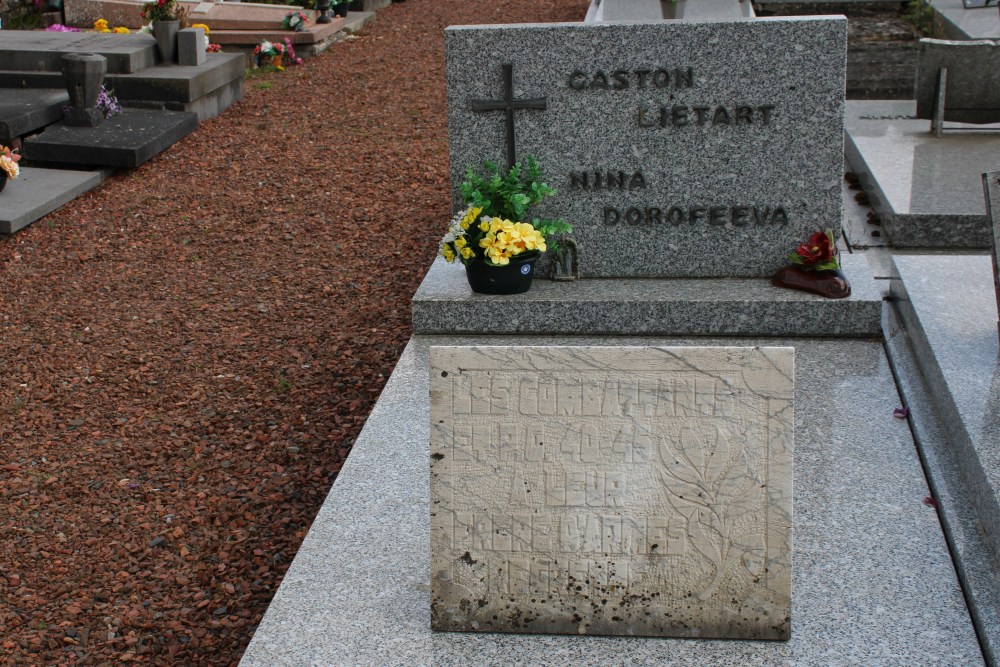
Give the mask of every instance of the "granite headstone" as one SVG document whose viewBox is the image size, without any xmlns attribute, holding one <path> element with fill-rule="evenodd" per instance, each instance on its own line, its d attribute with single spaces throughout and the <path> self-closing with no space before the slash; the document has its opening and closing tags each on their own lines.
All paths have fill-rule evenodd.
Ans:
<svg viewBox="0 0 1000 667">
<path fill-rule="evenodd" d="M 992 262 L 994 282 L 997 304 L 998 317 L 1000 317 L 1000 171 L 995 171 L 982 174 L 984 187 L 986 212 L 992 233 L 993 244 L 992 249 Z M 1000 319 L 998 319 L 998 331 L 1000 331 Z"/>
<path fill-rule="evenodd" d="M 784 263 L 786 255 L 816 229 L 840 226 L 846 43 L 846 20 L 842 17 L 724 20 L 718 21 L 666 21 L 630 24 L 602 23 L 450 27 L 445 34 L 452 183 L 458 185 L 466 169 L 488 159 L 502 165 L 530 154 L 538 159 L 557 194 L 537 208 L 537 217 L 562 217 L 574 226 L 573 238 L 579 243 L 583 277 L 768 277 Z"/>
<path fill-rule="evenodd" d="M 793 469 L 793 350 L 789 348 L 515 347 L 432 347 L 430 351 L 431 432 L 431 617 L 434 630 L 787 639 L 791 628 L 791 529 Z"/>
<path fill-rule="evenodd" d="M 989 123 L 1000 122 L 1000 44 L 992 40 L 973 40 L 955 41 L 925 38 L 920 40 L 916 81 L 917 117 L 923 119 L 934 119 L 938 105 L 943 104 L 943 120 L 970 123 Z M 943 82 L 944 91 L 940 98 L 938 92 Z M 941 72 L 947 73 L 942 82 Z"/>
</svg>

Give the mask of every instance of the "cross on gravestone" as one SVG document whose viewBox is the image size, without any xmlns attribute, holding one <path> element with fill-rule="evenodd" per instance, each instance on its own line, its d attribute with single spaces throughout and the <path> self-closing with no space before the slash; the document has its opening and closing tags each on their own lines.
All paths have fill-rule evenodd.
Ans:
<svg viewBox="0 0 1000 667">
<path fill-rule="evenodd" d="M 514 110 L 529 109 L 545 110 L 547 106 L 546 98 L 514 99 L 513 78 L 513 64 L 503 64 L 504 86 L 504 96 L 502 100 L 471 100 L 471 108 L 478 112 L 502 110 L 506 112 L 506 134 L 507 166 L 509 170 L 516 162 L 514 130 Z"/>
</svg>

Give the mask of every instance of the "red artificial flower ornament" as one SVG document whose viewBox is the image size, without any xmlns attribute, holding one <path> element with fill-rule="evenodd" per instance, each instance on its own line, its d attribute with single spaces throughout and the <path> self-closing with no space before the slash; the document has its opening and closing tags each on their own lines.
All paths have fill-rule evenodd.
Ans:
<svg viewBox="0 0 1000 667">
<path fill-rule="evenodd" d="M 812 234 L 807 243 L 802 244 L 796 248 L 796 253 L 801 259 L 803 264 L 810 266 L 828 261 L 832 259 L 836 253 L 835 247 L 828 233 L 824 231 L 819 231 Z"/>
</svg>

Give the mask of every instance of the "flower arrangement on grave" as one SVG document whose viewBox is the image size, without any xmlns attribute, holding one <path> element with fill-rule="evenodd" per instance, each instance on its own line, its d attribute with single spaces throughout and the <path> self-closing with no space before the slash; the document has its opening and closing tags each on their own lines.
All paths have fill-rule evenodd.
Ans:
<svg viewBox="0 0 1000 667">
<path fill-rule="evenodd" d="M 287 13 L 282 22 L 282 26 L 284 29 L 291 30 L 298 32 L 305 30 L 308 17 L 305 13 L 298 11 Z"/>
<path fill-rule="evenodd" d="M 788 257 L 791 264 L 780 269 L 771 280 L 773 285 L 814 293 L 829 298 L 844 298 L 850 295 L 851 288 L 841 269 L 840 259 L 834 231 L 829 229 L 813 232 L 807 241 L 799 245 Z"/>
<path fill-rule="evenodd" d="M 264 40 L 256 46 L 253 52 L 255 67 L 261 67 L 269 64 L 273 66 L 279 71 L 283 71 L 282 58 L 285 52 L 285 45 Z"/>
<path fill-rule="evenodd" d="M 102 83 L 99 91 L 96 104 L 97 109 L 101 111 L 106 119 L 107 118 L 122 112 L 122 108 L 118 100 L 114 94 L 114 90 L 108 91 Z"/>
<path fill-rule="evenodd" d="M 155 0 L 144 4 L 141 15 L 144 21 L 171 21 L 178 20 L 177 12 L 178 8 L 175 0 Z"/>
<path fill-rule="evenodd" d="M 103 114 L 104 118 L 108 118 L 114 115 L 122 113 L 122 108 L 112 89 L 110 92 L 102 83 L 96 101 L 96 108 Z M 63 105 L 62 110 L 63 114 L 67 116 L 72 113 L 72 107 Z"/>
<path fill-rule="evenodd" d="M 468 279 L 473 291 L 492 294 L 511 294 L 522 293 L 530 288 L 534 263 L 550 246 L 549 235 L 571 232 L 571 227 L 562 220 L 527 220 L 527 210 L 556 192 L 544 182 L 541 169 L 533 157 L 527 157 L 525 168 L 518 162 L 504 173 L 492 162 L 484 162 L 485 175 L 478 173 L 472 168 L 467 169 L 466 178 L 458 188 L 467 208 L 455 216 L 440 246 L 440 252 L 447 262 L 461 261 L 465 266 Z"/>
<path fill-rule="evenodd" d="M 22 157 L 6 146 L 0 145 L 0 190 L 1 192 L 6 184 L 7 179 L 16 179 L 21 171 L 17 163 Z"/>
<path fill-rule="evenodd" d="M 286 37 L 284 39 L 286 60 L 289 64 L 300 65 L 303 63 L 303 59 L 296 55 L 293 44 L 290 38 Z"/>
<path fill-rule="evenodd" d="M 206 48 L 206 52 L 211 53 L 216 53 L 222 51 L 222 45 L 214 43 L 209 43 Z"/>
<path fill-rule="evenodd" d="M 80 29 L 73 27 L 68 26 L 61 24 L 57 23 L 49 26 L 45 28 L 45 31 L 52 32 L 80 32 Z"/>
<path fill-rule="evenodd" d="M 122 26 L 117 26 L 112 29 L 107 20 L 100 18 L 93 23 L 93 28 L 96 32 L 103 33 L 129 34 L 130 30 L 126 27 Z"/>
</svg>

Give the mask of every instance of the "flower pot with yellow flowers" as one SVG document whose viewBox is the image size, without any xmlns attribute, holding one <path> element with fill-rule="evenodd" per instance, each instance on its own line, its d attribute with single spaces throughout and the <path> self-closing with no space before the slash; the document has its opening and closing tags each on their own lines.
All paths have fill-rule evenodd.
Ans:
<svg viewBox="0 0 1000 667">
<path fill-rule="evenodd" d="M 467 207 L 455 217 L 441 245 L 441 253 L 448 262 L 459 260 L 464 264 L 469 285 L 474 292 L 484 294 L 520 294 L 529 290 L 532 283 L 535 262 L 552 244 L 549 235 L 571 232 L 570 226 L 561 220 L 547 221 L 538 220 L 526 221 L 527 210 L 555 191 L 542 181 L 542 173 L 536 161 L 529 156 L 523 169 L 519 162 L 504 173 L 493 163 L 484 162 L 485 176 L 469 168 L 459 190 Z"/>
</svg>

